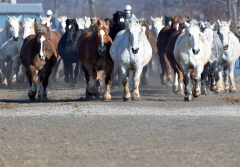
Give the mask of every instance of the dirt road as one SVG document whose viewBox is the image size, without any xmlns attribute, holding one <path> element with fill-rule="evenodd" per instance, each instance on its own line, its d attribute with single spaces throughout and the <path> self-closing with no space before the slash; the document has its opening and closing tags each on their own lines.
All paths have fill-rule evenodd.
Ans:
<svg viewBox="0 0 240 167">
<path fill-rule="evenodd" d="M 230 94 L 226 92 L 222 92 L 218 95 L 214 94 L 199 97 L 191 102 L 183 102 L 183 96 L 173 94 L 170 89 L 163 86 L 158 86 L 159 80 L 157 80 L 149 86 L 140 86 L 141 101 L 122 102 L 122 89 L 111 90 L 112 102 L 105 102 L 101 100 L 85 101 L 79 98 L 84 96 L 85 89 L 83 83 L 77 88 L 71 88 L 66 84 L 58 84 L 50 88 L 48 93 L 49 101 L 45 102 L 34 101 L 30 102 L 27 96 L 28 87 L 19 85 L 12 86 L 5 88 L 1 86 L 0 103 L 0 166 L 64 166 L 135 166 L 181 166 L 185 167 L 190 166 L 215 166 L 219 167 L 224 166 L 239 166 L 240 162 L 240 112 L 239 108 L 240 100 L 240 93 Z M 240 85 L 240 77 L 237 76 L 237 85 Z M 239 93 L 240 87 L 236 86 Z"/>
</svg>

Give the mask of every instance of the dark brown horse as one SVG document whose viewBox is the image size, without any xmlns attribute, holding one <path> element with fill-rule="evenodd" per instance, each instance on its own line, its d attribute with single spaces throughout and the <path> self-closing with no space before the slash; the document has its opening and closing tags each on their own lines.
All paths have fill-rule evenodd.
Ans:
<svg viewBox="0 0 240 167">
<path fill-rule="evenodd" d="M 179 21 L 183 18 L 181 16 L 179 17 L 172 16 L 172 21 L 171 26 L 165 26 L 160 32 L 158 36 L 157 43 L 158 52 L 159 56 L 159 60 L 161 65 L 162 70 L 162 74 L 160 76 L 162 84 L 166 85 L 171 85 L 172 83 L 172 72 L 170 64 L 166 56 L 165 50 L 168 43 L 169 38 L 171 34 L 172 33 L 176 31 L 177 31 L 179 25 Z"/>
<path fill-rule="evenodd" d="M 46 23 L 45 25 L 39 24 L 41 25 L 37 25 L 35 29 L 36 35 L 31 35 L 25 39 L 21 50 L 20 56 L 21 62 L 26 69 L 27 74 L 30 87 L 28 94 L 28 95 L 30 99 L 34 99 L 36 95 L 37 89 L 38 76 L 39 78 L 40 76 L 40 83 L 39 96 L 38 94 L 39 99 L 47 99 L 47 93 L 46 89 L 48 84 L 48 79 L 57 60 L 59 56 L 57 52 L 56 48 L 54 44 L 54 39 L 49 28 L 48 28 Z"/>
<path fill-rule="evenodd" d="M 145 21 L 143 21 L 142 26 L 145 26 L 146 28 L 145 34 L 148 40 L 149 41 L 152 48 L 152 59 L 154 55 L 155 56 L 157 52 L 157 41 L 153 34 L 152 33 L 149 29 L 149 25 L 150 23 L 148 19 Z M 147 79 L 147 72 L 150 65 L 149 63 L 148 65 L 143 68 L 141 79 L 141 83 L 142 85 L 146 85 L 148 84 Z"/>
<path fill-rule="evenodd" d="M 175 44 L 176 41 L 178 37 L 183 31 L 185 27 L 184 20 L 183 20 L 179 22 L 179 30 L 176 31 L 171 34 L 169 38 L 167 46 L 165 52 L 166 50 L 166 55 L 169 62 L 174 71 L 175 76 L 174 80 L 174 84 L 173 85 L 172 90 L 175 94 L 178 93 L 178 84 L 179 82 L 180 88 L 180 93 L 183 94 L 184 94 L 183 81 L 183 75 L 180 69 L 180 68 L 175 60 L 173 52 Z M 192 81 L 194 80 L 195 70 L 193 69 L 188 71 L 190 72 Z M 176 79 L 176 74 L 178 76 Z M 178 79 L 178 83 L 176 80 L 177 79 Z"/>
<path fill-rule="evenodd" d="M 106 76 L 105 78 L 106 90 L 104 96 L 104 100 L 111 100 L 110 89 L 111 75 L 113 68 L 114 63 L 110 56 L 109 52 L 112 42 L 112 40 L 109 35 L 109 21 L 104 21 L 103 16 L 102 19 L 98 19 L 94 26 L 93 26 L 92 30 L 87 29 L 84 31 L 79 39 L 77 46 L 77 53 L 85 73 L 85 78 L 87 82 L 86 97 L 87 98 L 91 97 L 94 95 L 95 97 L 99 97 L 100 91 L 100 80 L 104 72 L 105 72 Z"/>
</svg>

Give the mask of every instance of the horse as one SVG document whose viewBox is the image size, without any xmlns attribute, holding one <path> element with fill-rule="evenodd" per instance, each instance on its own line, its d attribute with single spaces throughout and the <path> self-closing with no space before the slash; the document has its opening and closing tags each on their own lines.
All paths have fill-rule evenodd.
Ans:
<svg viewBox="0 0 240 167">
<path fill-rule="evenodd" d="M 97 20 L 96 25 L 95 24 L 92 32 L 87 29 L 84 31 L 78 41 L 77 48 L 77 53 L 85 74 L 85 78 L 87 82 L 86 95 L 86 99 L 92 98 L 94 96 L 99 98 L 100 92 L 100 80 L 104 72 L 106 73 L 105 81 L 106 87 L 105 92 L 103 98 L 105 100 L 111 100 L 110 89 L 111 75 L 113 68 L 114 64 L 112 58 L 110 57 L 109 50 L 112 44 L 112 40 L 109 35 L 109 26 L 110 24 L 108 20 L 105 22 L 103 17 Z"/>
<path fill-rule="evenodd" d="M 84 30 L 90 27 L 91 25 L 91 18 L 86 16 L 82 18 L 78 18 L 76 19 L 78 26 L 78 28 Z"/>
<path fill-rule="evenodd" d="M 214 31 L 213 34 L 213 43 L 211 51 L 211 56 L 208 63 L 204 66 L 204 70 L 201 76 L 201 83 L 202 89 L 201 93 L 203 94 L 207 94 L 206 88 L 205 83 L 206 85 L 206 81 L 208 78 L 211 82 L 210 90 L 212 91 L 216 91 L 216 93 L 218 93 L 216 90 L 218 84 L 219 86 L 220 82 L 219 80 L 221 76 L 220 74 L 221 70 L 220 70 L 219 66 L 221 66 L 220 62 L 221 62 L 224 50 L 223 47 L 223 45 L 216 31 Z M 212 25 L 208 22 L 201 22 L 201 29 L 203 33 L 207 28 L 211 28 L 209 29 L 213 30 L 215 26 L 215 21 Z"/>
<path fill-rule="evenodd" d="M 149 67 L 152 74 L 154 73 L 154 67 L 155 59 L 157 52 L 157 41 L 153 34 L 149 29 L 150 22 L 148 21 L 150 20 L 147 20 L 142 22 L 142 26 L 146 27 L 145 34 L 151 46 L 152 50 L 152 57 L 148 65 L 146 65 L 143 69 L 140 82 L 142 86 L 143 85 L 148 85 L 147 74 L 148 69 Z"/>
<path fill-rule="evenodd" d="M 231 20 L 227 21 L 229 22 L 223 21 L 219 21 L 218 19 L 218 34 L 220 38 L 223 45 L 224 51 L 224 53 L 220 62 L 220 63 L 224 68 L 224 75 L 225 91 L 228 91 L 229 89 L 229 93 L 236 93 L 236 87 L 234 79 L 234 75 L 235 63 L 239 57 L 240 53 L 240 46 L 238 38 L 230 31 Z M 220 85 L 217 85 L 217 92 L 220 92 Z M 230 88 L 229 85 L 229 78 L 230 80 Z"/>
<path fill-rule="evenodd" d="M 52 43 L 52 38 L 53 38 L 50 30 L 47 25 L 39 24 L 35 29 L 35 35 L 31 35 L 27 37 L 24 41 L 23 46 L 22 45 L 20 56 L 21 62 L 26 69 L 28 80 L 30 87 L 28 94 L 28 95 L 30 99 L 34 99 L 36 95 L 37 91 L 37 84 L 38 80 L 40 81 L 40 85 L 38 97 L 39 99 L 46 100 L 47 98 L 47 91 L 46 89 L 48 85 L 48 79 L 57 60 L 59 56 L 56 49 L 55 44 L 54 46 L 55 41 L 53 42 Z"/>
<path fill-rule="evenodd" d="M 65 32 L 66 30 L 66 23 L 67 17 L 65 16 L 60 16 L 62 17 L 58 17 L 58 21 L 59 23 L 56 31 L 62 36 Z"/>
<path fill-rule="evenodd" d="M 49 17 L 44 17 L 40 15 L 40 24 L 47 24 L 47 25 L 50 29 L 51 30 L 52 30 L 51 25 L 52 27 L 52 23 L 50 22 L 51 18 Z"/>
<path fill-rule="evenodd" d="M 151 21 L 152 29 L 151 30 L 156 39 L 157 39 L 159 33 L 163 27 L 164 27 L 162 22 L 163 18 L 163 16 L 159 18 L 160 17 L 153 18 L 151 15 L 151 17 L 152 23 Z"/>
<path fill-rule="evenodd" d="M 169 38 L 171 34 L 172 33 L 178 30 L 179 26 L 179 22 L 182 18 L 182 16 L 178 17 L 172 16 L 172 19 L 171 26 L 166 26 L 162 29 L 158 35 L 157 41 L 157 45 L 159 57 L 160 65 L 161 63 L 162 73 L 160 74 L 161 82 L 164 85 L 171 85 L 172 83 L 172 72 L 170 64 L 166 56 L 165 50 L 168 43 Z"/>
<path fill-rule="evenodd" d="M 179 35 L 176 41 L 173 52 L 174 53 L 174 57 L 182 72 L 184 77 L 185 89 L 185 96 L 184 100 L 187 101 L 191 101 L 192 99 L 192 95 L 195 97 L 199 97 L 201 94 L 201 75 L 203 71 L 205 64 L 207 64 L 210 58 L 211 54 L 211 50 L 213 42 L 213 32 L 212 30 L 208 28 L 202 33 L 199 26 L 189 23 L 185 22 L 185 32 Z M 192 94 L 190 83 L 189 69 L 195 69 L 196 71 L 194 78 L 195 83 L 193 92 Z"/>
<path fill-rule="evenodd" d="M 128 80 L 127 71 L 131 70 L 135 70 L 134 77 L 134 87 L 132 93 L 132 99 L 137 101 L 140 97 L 139 90 L 140 77 L 144 66 L 146 66 L 149 62 L 152 57 L 152 49 L 150 44 L 145 34 L 146 27 L 142 27 L 141 24 L 138 19 L 131 18 L 129 21 L 128 27 L 124 30 L 120 31 L 117 35 L 110 49 L 110 54 L 115 64 L 120 68 L 122 79 L 122 83 L 124 87 L 124 94 L 123 99 L 126 101 L 131 99 L 131 95 L 129 91 L 128 84 Z"/>
<path fill-rule="evenodd" d="M 22 32 L 22 26 L 20 22 L 21 18 L 21 16 L 20 15 L 17 19 L 15 16 L 11 17 L 7 16 L 7 18 L 4 29 L 0 32 L 0 46 L 7 43 L 10 39 L 13 39 L 14 41 L 18 40 L 19 36 Z M 6 85 L 8 84 L 7 80 L 5 76 L 9 76 L 11 72 L 12 64 L 13 63 L 12 60 L 7 60 L 7 65 L 5 68 L 5 61 L 1 61 L 0 64 L 1 62 L 0 66 L 1 70 L 0 74 L 2 79 L 2 84 Z M 0 54 L 0 56 L 3 60 L 4 55 L 2 56 Z"/>
<path fill-rule="evenodd" d="M 76 86 L 79 73 L 79 65 L 80 67 L 79 59 L 77 55 L 76 48 L 78 40 L 81 35 L 83 30 L 78 28 L 77 19 L 67 19 L 66 22 L 66 31 L 61 38 L 58 45 L 58 51 L 61 56 L 64 66 L 64 73 L 65 77 L 64 79 L 66 83 L 70 83 L 71 86 Z M 73 63 L 77 63 L 76 64 L 74 71 L 74 77 L 73 74 Z"/>
</svg>

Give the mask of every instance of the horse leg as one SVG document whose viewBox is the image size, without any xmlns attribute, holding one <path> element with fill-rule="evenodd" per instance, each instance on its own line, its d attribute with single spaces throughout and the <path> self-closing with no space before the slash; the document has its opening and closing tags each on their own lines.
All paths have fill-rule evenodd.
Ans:
<svg viewBox="0 0 240 167">
<path fill-rule="evenodd" d="M 84 72 L 85 77 L 87 85 L 89 84 L 90 78 L 90 74 L 88 70 L 87 70 L 83 64 L 81 64 L 82 68 Z"/>
<path fill-rule="evenodd" d="M 114 66 L 113 71 L 111 75 L 112 83 L 112 87 L 114 87 L 118 85 L 117 82 L 117 77 L 116 79 L 117 75 L 120 75 L 118 71 L 120 70 L 118 70 L 119 68 L 119 67 L 115 62 Z"/>
<path fill-rule="evenodd" d="M 224 76 L 224 81 L 225 89 L 223 90 L 228 91 L 229 89 L 229 66 L 226 66 L 222 69 L 224 69 L 224 73 L 223 78 Z"/>
<path fill-rule="evenodd" d="M 206 95 L 207 95 L 206 82 L 208 75 L 208 70 L 209 66 L 207 64 L 206 66 L 205 64 L 204 69 L 201 75 L 201 94 Z"/>
<path fill-rule="evenodd" d="M 141 78 L 141 85 L 148 85 L 147 76 L 148 69 L 148 65 L 145 65 L 147 66 L 143 67 Z"/>
<path fill-rule="evenodd" d="M 21 69 L 21 71 L 22 71 L 18 77 L 18 82 L 20 83 L 24 83 L 25 78 L 26 74 L 26 68 L 22 65 L 20 65 Z"/>
<path fill-rule="evenodd" d="M 111 78 L 111 74 L 113 70 L 113 66 L 114 65 L 110 66 L 106 69 L 105 70 L 106 77 L 105 78 L 105 84 L 106 86 L 104 95 L 103 99 L 106 100 L 111 100 L 110 90 Z"/>
<path fill-rule="evenodd" d="M 170 63 L 167 58 L 166 53 L 164 53 L 164 59 L 166 64 L 166 68 L 167 80 L 167 86 L 171 86 L 172 84 L 172 69 Z"/>
<path fill-rule="evenodd" d="M 78 82 L 78 78 L 80 65 L 80 64 L 79 60 L 76 64 L 74 71 L 74 76 L 73 81 L 74 87 L 77 86 Z"/>
<path fill-rule="evenodd" d="M 236 87 L 234 79 L 234 73 L 235 67 L 235 63 L 231 63 L 233 64 L 229 65 L 229 71 L 230 85 L 229 93 L 236 93 Z"/>
<path fill-rule="evenodd" d="M 217 88 L 217 84 L 219 80 L 219 76 L 218 73 L 219 75 L 219 70 L 218 63 L 216 63 L 212 66 L 214 67 L 210 67 L 210 74 L 211 84 L 210 89 L 211 91 L 215 91 Z"/>
<path fill-rule="evenodd" d="M 40 83 L 39 96 L 40 94 L 39 99 L 46 100 L 47 100 L 47 92 L 48 80 L 52 70 L 50 69 L 48 69 L 45 74 L 42 75 L 42 82 Z"/>
<path fill-rule="evenodd" d="M 101 91 L 101 83 L 102 75 L 104 74 L 104 70 L 101 70 L 97 72 L 96 87 L 94 95 L 96 98 L 99 98 Z"/>
<path fill-rule="evenodd" d="M 179 64 L 181 68 L 183 74 L 185 87 L 185 96 L 184 101 L 191 101 L 192 99 L 192 92 L 190 82 L 190 77 L 189 70 L 186 68 L 185 67 L 183 64 Z"/>
<path fill-rule="evenodd" d="M 124 101 L 127 101 L 131 99 L 131 95 L 129 89 L 128 79 L 127 72 L 126 68 L 122 67 L 120 67 L 121 76 L 122 80 L 122 83 L 124 87 L 124 96 L 123 97 Z"/>
<path fill-rule="evenodd" d="M 37 91 L 37 87 L 38 77 L 38 71 L 34 68 L 36 67 L 30 66 L 29 69 L 32 75 L 32 84 L 30 89 L 29 90 L 28 95 L 30 99 L 34 99 Z"/>
<path fill-rule="evenodd" d="M 159 60 L 161 67 L 162 70 L 161 71 L 160 77 L 161 81 L 162 84 L 165 85 L 167 84 L 166 69 L 166 64 L 164 59 L 164 55 L 163 54 L 159 54 Z"/>
<path fill-rule="evenodd" d="M 59 78 L 59 76 L 58 69 L 61 62 L 61 58 L 59 58 L 59 61 L 58 59 L 53 69 L 52 76 L 54 82 L 58 82 Z"/>
<path fill-rule="evenodd" d="M 68 82 L 69 84 L 70 80 L 69 73 L 70 75 L 69 69 L 71 68 L 72 64 L 70 62 L 64 61 L 63 60 L 64 68 L 64 77 L 65 75 L 64 79 L 67 84 Z"/>
<path fill-rule="evenodd" d="M 17 70 L 18 72 L 17 68 L 19 68 L 18 63 L 20 58 L 19 55 L 17 55 L 13 57 L 12 61 L 13 61 L 11 74 L 10 81 L 12 83 L 16 83 L 17 77 Z"/>
<path fill-rule="evenodd" d="M 221 90 L 223 90 L 224 84 L 223 79 L 222 68 L 223 67 L 219 68 L 217 75 L 217 79 L 218 77 L 219 79 L 217 83 L 217 87 L 215 92 L 218 93 L 220 93 Z"/>
<path fill-rule="evenodd" d="M 73 77 L 74 69 L 73 71 L 74 67 L 76 67 L 74 63 L 71 63 L 71 65 L 69 67 L 70 81 L 70 85 L 71 87 L 75 87 L 74 80 L 73 81 Z"/>
<path fill-rule="evenodd" d="M 139 89 L 140 77 L 143 70 L 143 67 L 139 67 L 135 69 L 134 78 L 134 87 L 132 93 L 132 98 L 133 100 L 137 100 L 140 99 Z"/>
<path fill-rule="evenodd" d="M 0 60 L 1 65 L 2 77 L 2 84 L 6 86 L 8 85 L 6 75 L 6 70 L 5 61 L 4 60 Z"/>
<path fill-rule="evenodd" d="M 195 68 L 196 70 L 196 71 L 194 79 L 195 83 L 194 85 L 193 96 L 195 97 L 199 97 L 201 94 L 201 84 L 200 79 L 201 81 L 201 75 L 203 71 L 204 67 L 204 65 L 199 65 Z"/>
<path fill-rule="evenodd" d="M 178 75 L 178 80 L 180 89 L 180 93 L 183 95 L 184 95 L 184 91 L 183 80 L 183 74 L 179 68 L 179 67 L 176 63 L 175 65 L 176 71 Z"/>
<path fill-rule="evenodd" d="M 90 76 L 90 81 L 87 87 L 86 94 L 90 96 L 92 96 L 95 92 L 96 88 L 96 84 L 97 72 L 93 65 L 91 65 L 93 64 L 89 65 L 89 71 L 91 71 Z"/>
<path fill-rule="evenodd" d="M 174 78 L 172 88 L 173 93 L 176 94 L 178 93 L 178 74 L 176 69 L 174 69 Z"/>
</svg>

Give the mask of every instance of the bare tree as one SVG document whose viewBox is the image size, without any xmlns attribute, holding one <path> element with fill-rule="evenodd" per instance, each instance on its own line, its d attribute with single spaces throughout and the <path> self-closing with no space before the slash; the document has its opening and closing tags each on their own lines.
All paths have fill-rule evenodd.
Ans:
<svg viewBox="0 0 240 167">
<path fill-rule="evenodd" d="M 55 13 L 55 17 L 58 17 L 58 10 L 59 4 L 59 0 L 54 0 L 54 7 Z"/>
<path fill-rule="evenodd" d="M 228 0 L 227 3 L 228 5 L 229 17 L 231 20 L 231 29 L 236 35 L 237 31 L 235 26 L 237 19 L 237 0 Z"/>
<path fill-rule="evenodd" d="M 89 0 L 90 10 L 90 14 L 93 18 L 94 17 L 96 16 L 95 5 L 95 0 Z"/>
</svg>

